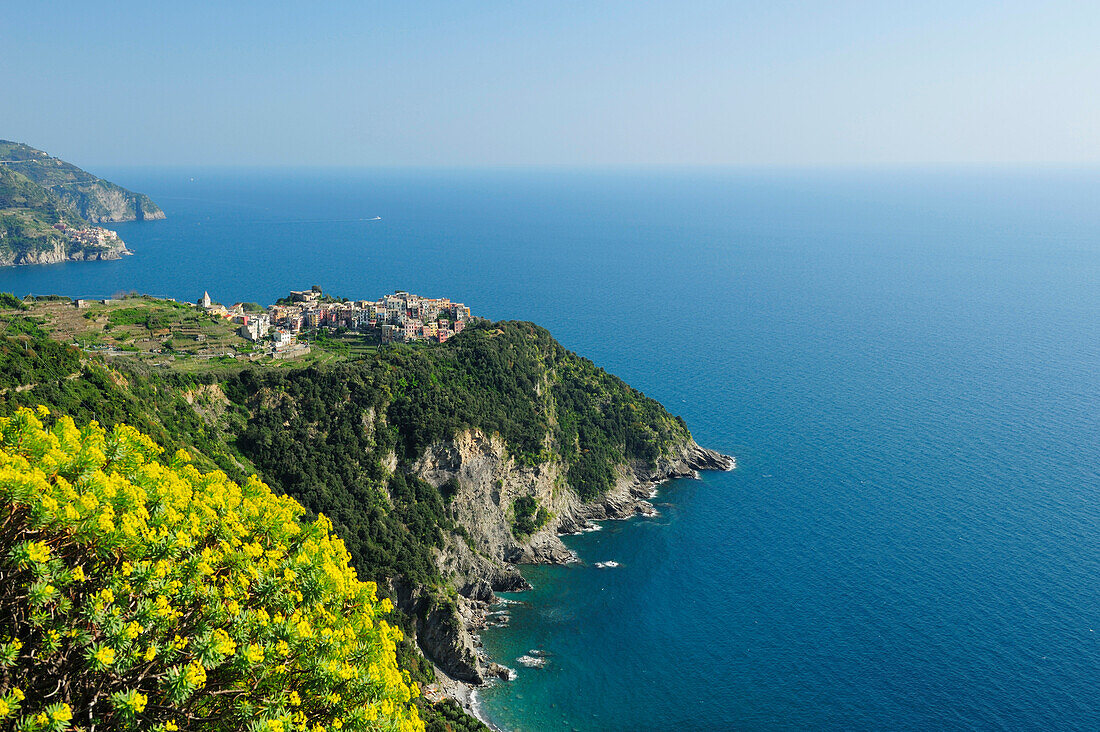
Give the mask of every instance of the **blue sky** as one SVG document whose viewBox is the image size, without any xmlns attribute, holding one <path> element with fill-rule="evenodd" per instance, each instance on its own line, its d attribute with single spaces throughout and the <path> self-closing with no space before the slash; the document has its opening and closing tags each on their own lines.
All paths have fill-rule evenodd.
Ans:
<svg viewBox="0 0 1100 732">
<path fill-rule="evenodd" d="M 832 1 L 514 2 L 51 2 L 6 3 L 0 23 L 0 137 L 27 142 L 82 165 L 180 164 L 497 166 L 716 165 L 768 166 L 975 163 L 1100 163 L 1100 4 L 1093 2 L 866 2 Z"/>
</svg>

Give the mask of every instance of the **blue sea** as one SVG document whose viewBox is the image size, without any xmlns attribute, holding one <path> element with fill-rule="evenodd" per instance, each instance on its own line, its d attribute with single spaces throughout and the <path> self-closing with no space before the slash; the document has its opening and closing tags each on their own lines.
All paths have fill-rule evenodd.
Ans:
<svg viewBox="0 0 1100 732">
<path fill-rule="evenodd" d="M 117 261 L 0 270 L 0 292 L 102 296 L 130 290 L 194 301 L 207 289 L 216 300 L 270 302 L 287 291 L 317 285 L 334 294 L 372 298 L 399 288 L 464 301 L 480 316 L 538 321 L 564 343 L 681 414 L 700 443 L 737 456 L 739 469 L 666 484 L 656 500 L 661 516 L 604 524 L 603 530 L 567 539 L 582 561 L 571 566 L 526 568 L 534 591 L 511 596 L 511 625 L 484 633 L 485 647 L 518 676 L 480 693 L 483 711 L 496 725 L 513 730 L 815 729 L 834 730 L 1100 730 L 1100 170 L 946 169 L 711 171 L 424 171 L 107 170 L 95 172 L 153 196 L 170 219 L 116 226 L 136 256 Z M 527 668 L 515 660 L 533 649 L 547 654 L 545 668 Z"/>
</svg>

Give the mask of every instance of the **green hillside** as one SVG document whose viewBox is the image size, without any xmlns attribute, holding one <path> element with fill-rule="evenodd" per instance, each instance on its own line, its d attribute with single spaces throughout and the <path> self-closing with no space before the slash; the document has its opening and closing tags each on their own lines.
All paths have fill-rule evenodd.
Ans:
<svg viewBox="0 0 1100 732">
<path fill-rule="evenodd" d="M 71 164 L 22 143 L 0 140 L 0 166 L 22 175 L 51 193 L 81 218 L 92 223 L 102 223 L 141 220 L 161 219 L 165 217 L 163 211 L 146 195 L 133 192 L 98 177 Z"/>
<path fill-rule="evenodd" d="M 40 404 L 83 423 L 94 419 L 106 428 L 129 423 L 171 451 L 186 448 L 198 470 L 220 470 L 240 484 L 256 473 L 277 493 L 295 498 L 311 517 L 322 513 L 331 520 L 361 578 L 372 580 L 399 605 L 394 618 L 440 667 L 475 676 L 461 650 L 464 627 L 458 608 L 469 599 L 467 578 L 455 573 L 447 557 L 461 557 L 495 574 L 505 554 L 553 518 L 547 508 L 556 497 L 558 511 L 569 502 L 561 491 L 585 501 L 600 501 L 628 465 L 643 471 L 695 444 L 683 422 L 654 401 L 557 343 L 546 330 L 528 322 L 477 322 L 444 344 L 384 346 L 320 366 L 250 365 L 193 372 L 126 355 L 106 361 L 53 339 L 43 328 L 59 326 L 13 298 L 0 299 L 0 417 Z M 506 455 L 495 457 L 495 475 L 512 485 L 506 504 L 470 504 L 473 488 L 454 479 L 430 484 L 417 467 L 425 455 L 473 430 L 502 441 Z M 479 728 L 452 704 L 418 702 L 429 729 Z M 412 680 L 425 684 L 435 679 L 433 668 L 408 639 L 398 644 L 397 658 Z M 552 493 L 516 493 L 515 475 L 553 475 Z M 486 510 L 506 510 L 513 523 L 502 532 L 470 519 Z M 143 307 L 137 298 L 128 307 Z"/>
<path fill-rule="evenodd" d="M 52 252 L 57 246 L 67 251 L 69 236 L 55 228 L 56 223 L 80 227 L 86 225 L 74 209 L 51 192 L 4 165 L 0 165 L 0 249 L 13 263 L 20 257 L 32 256 L 40 252 Z"/>
</svg>

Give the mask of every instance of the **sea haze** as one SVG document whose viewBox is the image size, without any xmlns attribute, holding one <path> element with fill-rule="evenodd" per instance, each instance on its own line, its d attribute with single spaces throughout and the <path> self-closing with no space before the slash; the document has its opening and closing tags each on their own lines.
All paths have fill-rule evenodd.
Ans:
<svg viewBox="0 0 1100 732">
<path fill-rule="evenodd" d="M 517 729 L 1100 729 L 1100 213 L 1100 172 L 1072 171 L 556 172 L 122 170 L 96 172 L 153 197 L 169 220 L 114 226 L 136 254 L 120 261 L 6 269 L 0 272 L 2 292 L 105 296 L 128 289 L 194 301 L 207 289 L 216 300 L 270 302 L 288 290 L 320 285 L 334 294 L 373 298 L 398 288 L 465 301 L 477 315 L 538 321 L 565 344 L 682 414 L 701 444 L 737 455 L 739 470 L 667 485 L 658 498 L 661 517 L 606 524 L 604 530 L 569 539 L 582 564 L 525 569 L 536 590 L 513 597 L 511 626 L 486 632 L 485 646 L 518 677 L 481 693 L 485 713 L 500 726 Z M 533 649 L 547 654 L 544 668 L 528 668 L 515 660 Z"/>
</svg>

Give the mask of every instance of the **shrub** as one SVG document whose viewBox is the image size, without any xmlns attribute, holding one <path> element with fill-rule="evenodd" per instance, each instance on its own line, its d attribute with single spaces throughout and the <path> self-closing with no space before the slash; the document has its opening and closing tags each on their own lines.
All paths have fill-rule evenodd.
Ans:
<svg viewBox="0 0 1100 732">
<path fill-rule="evenodd" d="M 552 517 L 551 513 L 544 507 L 540 506 L 538 500 L 532 496 L 526 495 L 518 498 L 514 501 L 512 508 L 512 532 L 515 537 L 522 540 L 547 524 Z"/>
<path fill-rule="evenodd" d="M 23 311 L 27 310 L 28 308 L 22 300 L 11 293 L 0 292 L 0 308 L 13 309 Z"/>
<path fill-rule="evenodd" d="M 46 428 L 40 418 L 51 420 L 42 406 L 36 413 L 24 408 L 0 422 L 0 676 L 0 725 L 28 731 L 80 728 L 176 730 L 423 730 L 413 700 L 417 690 L 396 666 L 395 647 L 402 634 L 382 617 L 393 609 L 388 600 L 377 601 L 375 585 L 358 581 L 343 542 L 331 535 L 331 524 L 323 515 L 310 525 L 299 522 L 303 508 L 289 497 L 277 497 L 255 476 L 239 486 L 220 472 L 200 473 L 181 450 L 165 463 L 154 441 L 123 424 L 106 432 L 95 421 L 80 429 L 66 416 Z"/>
</svg>

